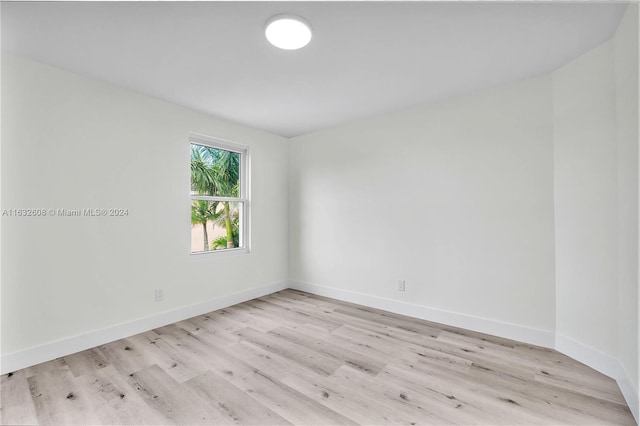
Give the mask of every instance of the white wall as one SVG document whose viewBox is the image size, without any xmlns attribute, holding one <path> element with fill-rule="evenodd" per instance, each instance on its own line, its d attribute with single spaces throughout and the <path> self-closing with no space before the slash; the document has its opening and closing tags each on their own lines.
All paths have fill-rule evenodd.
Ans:
<svg viewBox="0 0 640 426">
<path fill-rule="evenodd" d="M 556 263 L 556 300 L 557 332 L 608 354 L 617 354 L 617 313 L 618 307 L 617 282 L 617 167 L 615 97 L 615 86 L 613 62 L 613 42 L 609 41 L 553 73 L 554 123 Z"/>
<path fill-rule="evenodd" d="M 55 217 L 33 218 L 2 217 L 2 355 L 194 304 L 271 283 L 287 280 L 287 140 L 21 58 L 4 56 L 2 62 L 2 208 L 127 208 L 130 216 L 117 218 Z M 188 138 L 190 131 L 250 145 L 252 183 L 251 254 L 230 256 L 190 255 L 189 147 Z M 154 303 L 154 288 L 164 288 L 166 301 Z"/>
<path fill-rule="evenodd" d="M 437 104 L 363 120 L 320 132 L 294 138 L 290 146 L 290 280 L 331 287 L 544 330 L 552 331 L 555 325 L 554 284 L 552 103 L 549 76 L 523 81 Z M 397 279 L 406 279 L 406 293 L 396 291 Z"/>
<path fill-rule="evenodd" d="M 633 380 L 637 392 L 640 385 L 638 360 L 640 355 L 638 334 L 640 330 L 638 312 L 638 195 L 638 155 L 639 125 L 638 118 L 639 72 L 639 33 L 638 29 L 640 8 L 637 4 L 630 4 L 614 38 L 614 60 L 616 91 L 616 121 L 618 185 L 618 316 L 618 337 L 619 357 L 627 373 Z"/>
<path fill-rule="evenodd" d="M 638 372 L 638 5 L 630 5 L 614 38 L 553 73 L 556 247 L 556 288 L 557 334 L 620 361 L 623 372 L 617 378 L 627 397 L 634 394 L 632 408 L 637 417 Z"/>
</svg>

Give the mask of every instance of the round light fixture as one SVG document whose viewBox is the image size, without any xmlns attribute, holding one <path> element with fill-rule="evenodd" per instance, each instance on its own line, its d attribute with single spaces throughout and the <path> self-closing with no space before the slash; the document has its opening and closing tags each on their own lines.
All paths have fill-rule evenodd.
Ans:
<svg viewBox="0 0 640 426">
<path fill-rule="evenodd" d="M 298 16 L 286 14 L 274 16 L 267 21 L 265 29 L 265 34 L 268 41 L 273 45 L 279 48 L 287 50 L 292 50 L 299 49 L 307 45 L 310 41 L 312 36 L 311 26 L 305 19 Z"/>
</svg>

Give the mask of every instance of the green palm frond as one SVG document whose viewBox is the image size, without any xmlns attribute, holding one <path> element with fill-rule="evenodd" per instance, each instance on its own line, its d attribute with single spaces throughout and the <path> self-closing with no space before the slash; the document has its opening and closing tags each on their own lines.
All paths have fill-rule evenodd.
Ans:
<svg viewBox="0 0 640 426">
<path fill-rule="evenodd" d="M 240 191 L 240 160 L 241 154 L 234 152 L 196 144 L 191 144 L 191 191 L 197 195 L 227 197 L 239 197 Z M 216 212 L 219 203 L 200 201 L 194 201 L 192 208 L 192 224 L 203 224 L 205 235 L 207 222 L 211 220 L 226 230 L 225 248 L 238 247 L 239 234 L 238 223 L 239 211 L 236 203 L 222 202 L 222 208 L 220 212 Z M 208 211 L 212 205 L 214 206 L 212 211 Z M 216 241 L 223 242 L 219 237 Z M 211 246 L 213 248 L 214 241 Z"/>
<path fill-rule="evenodd" d="M 209 221 L 218 221 L 222 213 L 220 212 L 216 212 L 217 207 L 219 203 L 201 200 L 195 200 L 192 202 L 191 213 L 191 222 L 193 225 L 198 224 L 205 224 Z"/>
</svg>

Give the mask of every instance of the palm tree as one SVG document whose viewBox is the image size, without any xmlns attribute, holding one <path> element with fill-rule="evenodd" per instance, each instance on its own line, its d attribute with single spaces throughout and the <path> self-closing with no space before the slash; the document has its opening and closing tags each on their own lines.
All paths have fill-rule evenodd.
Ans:
<svg viewBox="0 0 640 426">
<path fill-rule="evenodd" d="M 191 182 L 192 192 L 201 195 L 228 197 L 238 197 L 239 192 L 240 154 L 224 150 L 193 144 L 191 150 Z M 232 248 L 237 246 L 238 237 L 234 238 L 234 226 L 236 236 L 238 232 L 238 223 L 232 219 L 237 210 L 233 211 L 229 202 L 223 201 L 222 206 L 223 219 L 221 224 L 226 230 L 226 248 Z M 195 215 L 203 221 L 204 216 Z M 206 228 L 205 230 L 205 241 L 206 239 Z M 206 227 L 206 222 L 202 224 Z"/>
<path fill-rule="evenodd" d="M 215 183 L 212 156 L 209 148 L 204 146 L 196 145 L 191 145 L 191 188 L 193 192 L 199 195 L 215 195 Z"/>
<path fill-rule="evenodd" d="M 213 166 L 215 185 L 219 191 L 221 196 L 234 197 L 238 197 L 239 189 L 239 166 L 240 154 L 228 151 L 221 150 L 217 150 Z M 224 224 L 226 232 L 227 248 L 235 248 L 233 234 L 233 213 L 229 202 L 223 202 Z"/>
<path fill-rule="evenodd" d="M 237 207 L 230 207 L 231 225 L 231 239 L 229 239 L 229 234 L 227 231 L 227 235 L 216 238 L 211 244 L 211 249 L 214 250 L 237 247 L 239 244 L 239 211 Z M 218 213 L 219 217 L 215 221 L 216 225 L 227 228 L 228 218 L 225 213 L 224 206 L 225 202 L 223 202 L 223 209 Z"/>
<path fill-rule="evenodd" d="M 225 236 L 222 236 L 217 238 L 211 242 L 211 250 L 227 249 L 227 240 Z"/>
<path fill-rule="evenodd" d="M 214 221 L 219 219 L 220 213 L 215 213 L 219 202 L 212 202 L 201 200 L 194 200 L 191 209 L 191 221 L 192 225 L 202 224 L 203 230 L 203 234 L 204 238 L 203 251 L 207 251 L 209 248 L 207 225 L 208 221 Z"/>
<path fill-rule="evenodd" d="M 220 236 L 211 242 L 211 250 L 227 249 L 228 243 L 226 236 Z M 238 220 L 237 215 L 233 221 L 233 239 L 234 245 L 238 246 L 239 240 L 239 233 Z"/>
</svg>

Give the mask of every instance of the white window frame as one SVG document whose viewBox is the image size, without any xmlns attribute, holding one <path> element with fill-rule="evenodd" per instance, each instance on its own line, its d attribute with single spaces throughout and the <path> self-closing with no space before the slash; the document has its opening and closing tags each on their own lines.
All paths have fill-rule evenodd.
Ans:
<svg viewBox="0 0 640 426">
<path fill-rule="evenodd" d="M 189 239 L 189 253 L 194 256 L 211 254 L 222 255 L 248 253 L 250 252 L 250 208 L 249 185 L 249 147 L 238 143 L 197 134 L 190 134 L 188 143 L 189 151 L 189 160 L 191 157 L 191 145 L 194 144 L 205 146 L 216 149 L 228 151 L 240 154 L 239 194 L 239 198 L 231 197 L 205 196 L 191 194 L 191 176 L 189 179 L 189 230 L 191 235 L 191 205 L 194 200 L 215 201 L 223 201 L 238 202 L 242 207 L 239 213 L 239 247 L 214 250 L 200 251 L 195 252 L 191 251 L 191 237 Z"/>
</svg>

